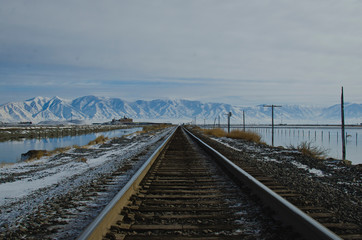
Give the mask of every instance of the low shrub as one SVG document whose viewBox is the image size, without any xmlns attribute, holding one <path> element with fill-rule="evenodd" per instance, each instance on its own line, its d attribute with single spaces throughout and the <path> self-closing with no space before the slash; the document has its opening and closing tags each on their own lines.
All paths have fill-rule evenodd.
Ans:
<svg viewBox="0 0 362 240">
<path fill-rule="evenodd" d="M 217 128 L 213 129 L 202 129 L 203 132 L 208 135 L 218 137 L 226 137 L 236 139 L 241 139 L 252 142 L 261 143 L 261 136 L 256 133 L 248 131 L 237 130 L 233 130 L 229 133 L 226 133 L 223 129 Z"/>
<path fill-rule="evenodd" d="M 72 148 L 70 147 L 63 147 L 61 148 L 57 148 L 51 151 L 49 151 L 47 152 L 47 156 L 48 156 L 59 153 L 63 153 L 69 150 L 70 149 Z"/>
<path fill-rule="evenodd" d="M 79 149 L 86 149 L 90 146 L 86 145 L 82 146 L 77 145 L 73 145 L 72 148 Z M 88 144 L 89 144 L 89 143 L 88 142 Z"/>
<path fill-rule="evenodd" d="M 229 137 L 227 138 L 239 139 L 243 139 L 247 141 L 252 142 L 261 143 L 261 136 L 256 133 L 249 131 L 235 130 L 233 130 L 225 136 Z"/>
<path fill-rule="evenodd" d="M 217 137 L 225 137 L 227 135 L 225 131 L 224 130 L 219 128 L 214 128 L 216 129 L 202 129 L 202 130 L 205 134 Z"/>
<path fill-rule="evenodd" d="M 311 142 L 308 142 L 304 141 L 306 142 L 301 142 L 296 148 L 299 151 L 304 155 L 315 158 L 320 159 L 324 159 L 327 155 L 327 150 L 324 149 L 324 148 L 316 146 L 313 146 Z M 295 147 L 292 146 L 292 148 L 295 148 Z"/>
<path fill-rule="evenodd" d="M 22 160 L 25 161 L 31 161 L 35 159 L 39 159 L 45 156 L 51 156 L 60 153 L 62 153 L 67 151 L 72 148 L 70 147 L 64 147 L 60 148 L 57 148 L 53 150 L 50 151 L 46 150 L 31 150 L 26 153 L 21 155 Z"/>
<path fill-rule="evenodd" d="M 92 145 L 99 144 L 103 143 L 108 140 L 108 137 L 104 137 L 102 134 L 101 136 L 99 136 L 94 140 L 90 141 L 87 145 Z"/>
<path fill-rule="evenodd" d="M 28 152 L 21 154 L 21 161 L 27 161 L 25 162 L 31 161 L 35 159 L 39 159 L 44 156 L 48 156 L 48 151 L 44 150 L 29 150 Z"/>
<path fill-rule="evenodd" d="M 80 162 L 87 163 L 87 159 L 84 157 L 79 157 L 81 158 L 77 158 L 76 161 Z"/>
<path fill-rule="evenodd" d="M 38 152 L 37 150 L 31 158 L 29 158 L 29 160 L 34 159 L 39 159 L 45 156 L 49 156 L 49 152 L 45 150 L 39 150 Z"/>
</svg>

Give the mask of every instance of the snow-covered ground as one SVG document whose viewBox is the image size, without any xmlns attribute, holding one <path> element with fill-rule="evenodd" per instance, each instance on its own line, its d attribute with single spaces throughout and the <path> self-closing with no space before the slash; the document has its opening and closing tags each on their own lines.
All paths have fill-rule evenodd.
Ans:
<svg viewBox="0 0 362 240">
<path fill-rule="evenodd" d="M 133 134 L 129 136 L 110 140 L 104 144 L 91 146 L 85 149 L 81 148 L 74 148 L 66 152 L 50 157 L 44 157 L 35 161 L 18 163 L 0 168 L 0 239 L 8 237 L 23 238 L 28 236 L 35 237 L 65 239 L 75 237 L 125 184 L 152 152 L 160 144 L 162 139 L 170 133 L 170 129 L 164 129 L 157 132 L 138 134 Z M 38 228 L 42 229 L 39 233 Z"/>
</svg>

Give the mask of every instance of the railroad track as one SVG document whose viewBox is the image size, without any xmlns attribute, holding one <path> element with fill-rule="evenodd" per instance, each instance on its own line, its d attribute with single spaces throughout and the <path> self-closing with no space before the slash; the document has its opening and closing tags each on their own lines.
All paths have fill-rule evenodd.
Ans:
<svg viewBox="0 0 362 240">
<path fill-rule="evenodd" d="M 150 158 L 131 180 L 83 233 L 78 239 L 248 239 L 340 239 L 338 236 L 320 224 L 284 199 L 297 197 L 298 194 L 284 188 L 266 177 L 260 175 L 258 180 L 236 166 L 220 154 L 205 144 L 199 146 L 194 143 L 202 144 L 201 140 L 179 126 L 175 131 Z M 271 217 L 272 211 L 277 212 L 280 220 L 276 221 Z M 313 206 L 308 206 L 303 210 L 314 211 Z"/>
</svg>

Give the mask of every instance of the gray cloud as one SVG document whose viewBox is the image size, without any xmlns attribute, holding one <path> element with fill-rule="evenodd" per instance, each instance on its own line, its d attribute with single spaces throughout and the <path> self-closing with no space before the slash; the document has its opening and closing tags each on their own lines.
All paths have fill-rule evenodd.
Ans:
<svg viewBox="0 0 362 240">
<path fill-rule="evenodd" d="M 231 95 L 250 102 L 267 101 L 312 103 L 317 102 L 330 102 L 339 92 L 340 85 L 344 85 L 352 101 L 362 101 L 358 89 L 362 89 L 361 77 L 362 41 L 362 2 L 355 0 L 287 1 L 281 0 L 245 1 L 202 1 L 22 1 L 3 1 L 0 10 L 0 72 L 0 85 L 4 88 L 16 85 L 31 86 L 60 86 L 58 95 L 62 96 L 66 90 L 79 89 L 86 85 L 86 93 L 106 93 L 110 95 L 123 94 L 131 97 L 128 91 L 139 92 L 139 97 L 158 97 L 161 93 L 166 97 L 183 97 L 205 99 L 229 99 Z"/>
</svg>

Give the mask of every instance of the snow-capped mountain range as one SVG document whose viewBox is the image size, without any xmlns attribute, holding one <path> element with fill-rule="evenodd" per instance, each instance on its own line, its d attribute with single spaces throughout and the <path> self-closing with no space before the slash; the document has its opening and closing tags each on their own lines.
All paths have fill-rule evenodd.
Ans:
<svg viewBox="0 0 362 240">
<path fill-rule="evenodd" d="M 245 114 L 246 123 L 269 123 L 271 120 L 271 108 L 267 108 L 262 105 L 245 107 L 221 103 L 203 103 L 199 101 L 182 100 L 154 100 L 148 101 L 140 100 L 132 102 L 127 101 L 117 98 L 110 98 L 91 96 L 84 96 L 72 100 L 62 99 L 58 97 L 49 98 L 43 97 L 37 97 L 21 102 L 12 102 L 0 105 L 0 122 L 19 122 L 30 121 L 36 123 L 43 121 L 47 121 L 84 120 L 88 122 L 105 122 L 125 117 L 132 118 L 136 121 L 147 121 L 170 122 L 176 123 L 196 121 L 198 124 L 218 122 L 218 115 L 223 122 L 227 118 L 226 113 L 232 112 L 231 123 L 242 123 L 243 110 Z M 274 109 L 275 124 L 286 123 L 340 123 L 340 106 L 339 104 L 328 107 L 318 107 L 295 105 L 283 105 L 282 107 Z M 346 123 L 351 124 L 362 123 L 362 104 L 345 103 L 345 113 Z"/>
</svg>

